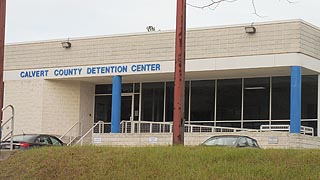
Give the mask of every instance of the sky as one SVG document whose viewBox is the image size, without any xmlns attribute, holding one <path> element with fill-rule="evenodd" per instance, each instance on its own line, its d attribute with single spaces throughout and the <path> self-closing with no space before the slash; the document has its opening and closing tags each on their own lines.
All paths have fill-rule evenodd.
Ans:
<svg viewBox="0 0 320 180">
<path fill-rule="evenodd" d="M 158 30 L 174 30 L 176 17 L 176 0 L 7 0 L 6 33 L 5 40 L 7 44 L 44 40 L 76 38 L 94 36 L 135 33 L 140 32 L 147 32 L 146 27 L 152 25 Z M 242 24 L 293 19 L 302 19 L 310 23 L 320 27 L 320 15 L 319 10 L 320 4 L 320 0 L 289 0 L 294 3 L 290 3 L 286 0 L 255 0 L 254 4 L 257 12 L 261 17 L 254 14 L 254 9 L 252 4 L 252 0 L 237 0 L 233 2 L 222 2 L 215 10 L 207 9 L 201 9 L 187 6 L 187 28 Z M 211 2 L 211 0 L 187 0 L 187 3 L 197 6 L 204 5 Z"/>
</svg>

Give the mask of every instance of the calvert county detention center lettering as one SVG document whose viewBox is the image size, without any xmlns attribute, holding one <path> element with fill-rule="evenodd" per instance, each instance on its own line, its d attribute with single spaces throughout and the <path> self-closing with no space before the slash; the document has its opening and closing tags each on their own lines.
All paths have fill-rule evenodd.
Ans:
<svg viewBox="0 0 320 180">
<path fill-rule="evenodd" d="M 134 73 L 154 71 L 160 71 L 161 67 L 160 64 L 134 64 L 130 65 L 121 65 L 99 66 L 80 67 L 58 68 L 48 69 L 28 70 L 24 70 L 19 72 L 19 77 L 22 78 L 35 78 L 56 77 L 80 76 L 93 75 L 111 75 L 117 73 Z"/>
</svg>

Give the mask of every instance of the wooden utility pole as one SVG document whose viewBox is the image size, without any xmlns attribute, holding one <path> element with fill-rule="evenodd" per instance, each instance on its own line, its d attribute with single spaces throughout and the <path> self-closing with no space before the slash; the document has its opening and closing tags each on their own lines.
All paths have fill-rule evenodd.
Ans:
<svg viewBox="0 0 320 180">
<path fill-rule="evenodd" d="M 4 96 L 3 91 L 4 90 L 3 83 L 3 79 L 4 61 L 4 56 L 5 34 L 5 28 L 6 10 L 6 0 L 0 0 L 0 128 L 1 126 L 2 117 L 3 99 Z M 1 135 L 1 128 L 0 130 L 0 137 Z"/>
<path fill-rule="evenodd" d="M 185 105 L 185 63 L 186 29 L 186 0 L 177 0 L 176 32 L 175 51 L 175 66 L 174 89 L 174 102 L 173 135 L 173 144 L 175 145 L 184 144 L 184 121 L 185 117 L 184 113 Z"/>
</svg>

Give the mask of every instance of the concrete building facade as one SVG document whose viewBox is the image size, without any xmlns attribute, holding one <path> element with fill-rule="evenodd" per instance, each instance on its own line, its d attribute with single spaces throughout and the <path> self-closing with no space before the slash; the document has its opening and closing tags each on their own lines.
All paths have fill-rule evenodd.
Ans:
<svg viewBox="0 0 320 180">
<path fill-rule="evenodd" d="M 15 134 L 26 133 L 44 133 L 61 135 L 75 123 L 81 122 L 81 131 L 74 134 L 87 132 L 95 122 L 102 121 L 112 124 L 112 94 L 112 85 L 115 77 L 120 77 L 120 91 L 121 97 L 120 120 L 135 121 L 172 122 L 172 107 L 173 92 L 175 31 L 161 31 L 155 32 L 70 39 L 71 48 L 62 48 L 60 40 L 10 44 L 5 46 L 4 105 L 11 104 L 15 107 Z M 256 33 L 246 33 L 245 28 L 248 24 L 218 27 L 191 29 L 187 31 L 186 64 L 186 123 L 210 126 L 218 126 L 251 129 L 259 129 L 261 125 L 269 125 L 290 124 L 292 133 L 299 133 L 301 125 L 314 128 L 315 134 L 319 134 L 320 116 L 319 98 L 320 64 L 320 29 L 302 20 L 285 21 L 261 23 L 254 24 Z"/>
</svg>

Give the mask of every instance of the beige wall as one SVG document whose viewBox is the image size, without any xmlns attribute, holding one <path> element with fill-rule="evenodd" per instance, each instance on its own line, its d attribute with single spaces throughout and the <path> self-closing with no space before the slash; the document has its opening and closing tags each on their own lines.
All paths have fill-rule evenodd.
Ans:
<svg viewBox="0 0 320 180">
<path fill-rule="evenodd" d="M 72 47 L 64 50 L 61 46 L 61 40 L 20 44 L 7 45 L 5 51 L 5 70 L 25 69 L 51 67 L 103 64 L 154 61 L 166 61 L 174 59 L 174 46 L 175 33 L 171 31 L 125 35 L 90 38 L 82 39 L 71 39 Z M 186 55 L 187 59 L 198 59 L 218 57 L 241 56 L 245 56 L 267 54 L 278 54 L 294 52 L 301 52 L 320 59 L 319 49 L 320 37 L 319 29 L 309 25 L 302 21 L 292 21 L 268 23 L 256 24 L 257 33 L 251 35 L 244 32 L 244 25 L 225 27 L 193 29 L 187 32 L 187 50 Z"/>
<path fill-rule="evenodd" d="M 15 108 L 15 134 L 21 134 L 22 132 L 29 133 L 44 133 L 61 135 L 75 123 L 80 121 L 84 126 L 84 130 L 88 130 L 89 126 L 91 126 L 93 122 L 94 85 L 92 84 L 73 81 L 40 80 L 39 80 L 29 80 L 25 81 L 10 81 L 5 83 L 5 105 L 12 104 Z M 79 134 L 78 127 L 70 133 L 74 136 Z M 6 118 L 10 115 L 10 110 L 4 114 Z"/>
<path fill-rule="evenodd" d="M 319 59 L 320 55 L 320 29 L 316 27 L 312 26 L 302 23 L 301 26 L 301 43 L 300 47 L 302 52 L 311 56 Z"/>
<path fill-rule="evenodd" d="M 42 129 L 43 107 L 44 92 L 43 94 L 44 81 L 25 80 L 27 81 L 10 81 L 5 83 L 4 102 L 4 106 L 11 104 L 15 107 L 15 134 L 30 133 L 41 133 Z M 4 112 L 4 119 L 10 116 L 12 111 L 8 110 Z M 5 133 L 8 129 L 4 128 Z"/>
<path fill-rule="evenodd" d="M 75 122 L 79 121 L 80 95 L 80 82 L 66 81 L 60 81 L 48 80 L 44 82 L 43 108 L 42 131 L 43 133 L 56 134 L 61 134 L 71 127 Z"/>
<path fill-rule="evenodd" d="M 85 83 L 81 82 L 80 85 L 80 104 L 79 119 L 81 123 L 82 127 L 82 135 L 88 131 L 92 126 L 94 122 L 94 107 L 95 89 L 95 85 L 90 83 Z M 88 135 L 88 138 L 91 138 L 91 133 L 89 137 Z"/>
<path fill-rule="evenodd" d="M 196 146 L 200 144 L 210 137 L 216 135 L 228 135 L 232 134 L 243 135 L 251 137 L 257 140 L 261 148 L 273 148 L 277 149 L 290 148 L 320 148 L 320 137 L 316 137 L 297 134 L 291 134 L 287 132 L 240 132 L 236 133 L 185 133 L 185 140 L 184 144 L 188 146 Z M 172 134 L 168 133 L 156 134 L 158 133 L 150 134 L 145 133 L 139 134 L 93 134 L 93 144 L 96 145 L 121 146 L 151 146 L 168 145 L 172 145 Z M 276 139 L 278 141 L 273 141 Z"/>
</svg>

